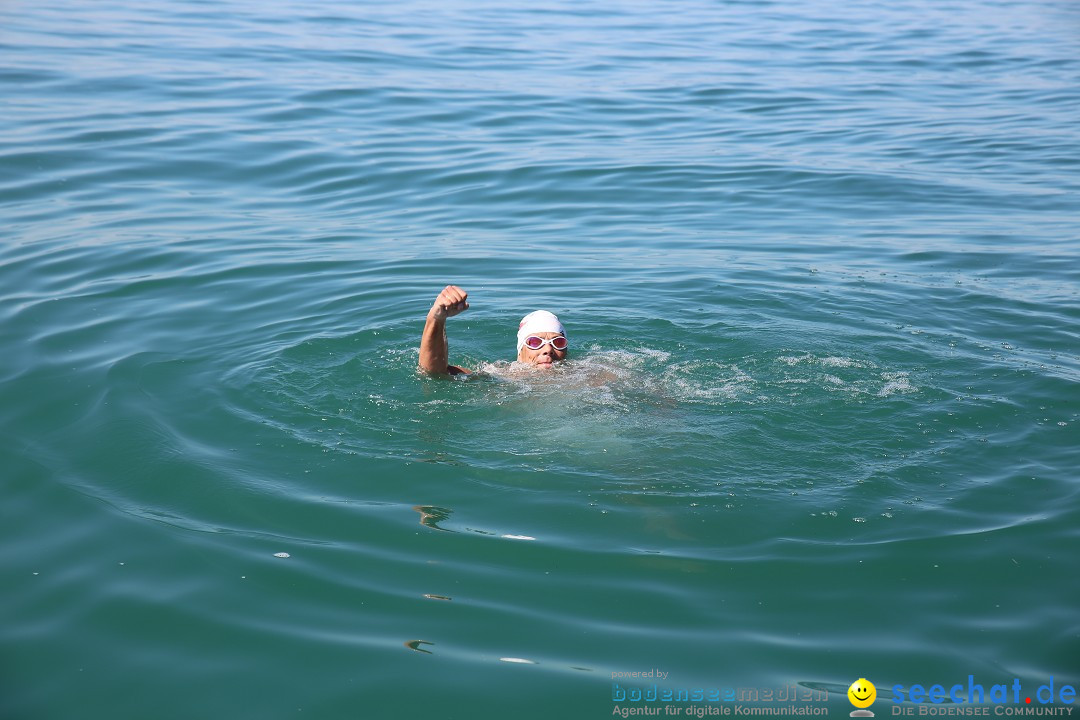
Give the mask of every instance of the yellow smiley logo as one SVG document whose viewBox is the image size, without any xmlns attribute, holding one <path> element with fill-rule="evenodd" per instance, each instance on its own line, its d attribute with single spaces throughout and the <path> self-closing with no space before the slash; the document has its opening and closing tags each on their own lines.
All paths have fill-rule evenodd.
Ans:
<svg viewBox="0 0 1080 720">
<path fill-rule="evenodd" d="M 876 689 L 874 685 L 864 678 L 860 678 L 851 685 L 848 690 L 848 696 L 851 703 L 857 708 L 863 709 L 868 707 L 873 704 L 876 698 Z"/>
</svg>

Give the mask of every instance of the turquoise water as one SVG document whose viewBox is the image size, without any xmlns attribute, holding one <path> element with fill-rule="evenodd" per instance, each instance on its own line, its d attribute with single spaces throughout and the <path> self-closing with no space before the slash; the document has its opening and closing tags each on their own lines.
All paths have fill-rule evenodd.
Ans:
<svg viewBox="0 0 1080 720">
<path fill-rule="evenodd" d="M 1080 10 L 1073 2 L 757 2 L 322 3 L 171 0 L 143 5 L 49 1 L 0 4 L 0 451 L 2 455 L 0 718 L 607 718 L 614 711 L 612 674 L 662 669 L 668 687 L 823 688 L 831 716 L 847 717 L 846 686 L 863 676 L 878 685 L 877 715 L 889 715 L 891 686 L 963 682 L 1075 685 L 1080 678 L 1080 492 L 1077 487 L 1080 359 Z M 426 378 L 414 372 L 425 312 L 447 282 L 469 290 L 472 309 L 448 322 L 452 362 L 489 371 L 464 381 Z M 572 340 L 570 363 L 549 376 L 509 373 L 518 318 L 539 306 L 560 314 Z"/>
</svg>

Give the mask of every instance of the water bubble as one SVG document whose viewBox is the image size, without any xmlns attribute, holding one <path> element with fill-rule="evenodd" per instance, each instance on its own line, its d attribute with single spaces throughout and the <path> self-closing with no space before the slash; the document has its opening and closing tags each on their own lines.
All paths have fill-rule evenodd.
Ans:
<svg viewBox="0 0 1080 720">
<path fill-rule="evenodd" d="M 274 557 L 279 558 L 289 558 L 290 554 L 286 552 L 276 552 L 278 553 L 274 553 Z"/>
</svg>

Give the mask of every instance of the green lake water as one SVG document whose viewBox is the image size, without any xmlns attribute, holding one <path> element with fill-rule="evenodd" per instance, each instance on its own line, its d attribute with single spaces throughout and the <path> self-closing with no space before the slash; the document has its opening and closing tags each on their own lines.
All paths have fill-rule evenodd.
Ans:
<svg viewBox="0 0 1080 720">
<path fill-rule="evenodd" d="M 0 716 L 3 720 L 181 718 L 609 718 L 617 707 L 730 708 L 733 702 L 618 702 L 620 690 L 719 688 L 816 690 L 829 717 L 848 717 L 847 687 L 860 677 L 877 684 L 877 717 L 893 715 L 893 686 L 966 683 L 1076 686 L 1080 679 L 1080 9 L 1072 2 L 612 2 L 272 2 L 175 0 L 147 3 L 45 1 L 0 3 Z M 451 362 L 484 371 L 463 381 L 419 376 L 416 353 L 426 310 L 448 282 L 467 289 L 472 309 L 448 322 Z M 517 320 L 537 307 L 556 312 L 567 326 L 571 360 L 548 375 L 513 369 Z M 614 674 L 661 670 L 661 680 Z"/>
</svg>

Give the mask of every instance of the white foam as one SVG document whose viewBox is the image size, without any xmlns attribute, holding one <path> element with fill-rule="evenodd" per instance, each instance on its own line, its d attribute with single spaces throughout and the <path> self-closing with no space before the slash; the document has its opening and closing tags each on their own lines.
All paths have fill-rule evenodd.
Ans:
<svg viewBox="0 0 1080 720">
<path fill-rule="evenodd" d="M 830 367 L 841 367 L 845 368 L 849 367 L 860 368 L 872 368 L 876 366 L 869 361 L 859 360 L 841 356 L 831 356 L 820 359 L 821 364 Z"/>
<path fill-rule="evenodd" d="M 888 397 L 894 394 L 912 392 L 916 389 L 910 382 L 907 372 L 883 372 L 880 377 L 887 382 L 885 384 L 878 393 L 878 397 Z"/>
<path fill-rule="evenodd" d="M 777 361 L 793 366 L 808 361 L 812 362 L 815 359 L 813 355 L 808 353 L 801 356 L 781 356 L 777 358 Z"/>
</svg>

